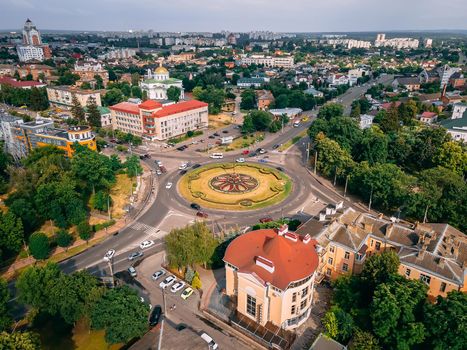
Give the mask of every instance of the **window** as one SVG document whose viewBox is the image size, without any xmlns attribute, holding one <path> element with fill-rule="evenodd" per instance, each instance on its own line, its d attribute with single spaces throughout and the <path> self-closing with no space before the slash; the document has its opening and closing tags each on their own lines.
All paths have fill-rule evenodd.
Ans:
<svg viewBox="0 0 467 350">
<path fill-rule="evenodd" d="M 305 287 L 302 291 L 302 298 L 305 297 L 308 293 L 308 287 Z"/>
<path fill-rule="evenodd" d="M 370 242 L 370 246 L 373 247 L 374 242 L 373 238 Z"/>
<path fill-rule="evenodd" d="M 427 284 L 428 285 L 429 285 L 431 281 L 431 277 L 423 274 L 420 274 L 420 281 L 421 281 Z"/>
<path fill-rule="evenodd" d="M 253 297 L 249 295 L 247 295 L 247 301 L 246 310 L 248 314 L 254 317 L 256 317 L 256 299 Z"/>
<path fill-rule="evenodd" d="M 350 253 L 346 251 L 344 256 L 345 257 L 343 258 L 348 260 L 350 257 Z"/>
<path fill-rule="evenodd" d="M 348 271 L 348 264 L 344 263 L 342 267 L 343 272 L 344 271 Z"/>
<path fill-rule="evenodd" d="M 297 297 L 297 293 L 295 291 L 292 296 L 292 302 L 295 302 Z"/>
<path fill-rule="evenodd" d="M 306 307 L 307 301 L 307 299 L 306 299 L 302 300 L 302 301 L 300 305 L 300 309 L 302 310 Z"/>
<path fill-rule="evenodd" d="M 328 264 L 331 265 L 333 264 L 333 258 L 328 258 Z"/>
<path fill-rule="evenodd" d="M 334 253 L 335 249 L 334 246 L 331 245 L 329 249 L 330 252 L 333 253 Z"/>
<path fill-rule="evenodd" d="M 331 276 L 332 270 L 329 268 L 327 268 L 326 273 L 327 276 Z"/>
<path fill-rule="evenodd" d="M 405 274 L 408 278 L 409 277 L 411 273 L 411 269 L 407 268 L 405 272 Z"/>
<path fill-rule="evenodd" d="M 447 286 L 445 282 L 442 282 L 440 286 L 440 292 L 445 292 L 446 288 L 446 286 Z"/>
<path fill-rule="evenodd" d="M 381 243 L 380 242 L 376 242 L 375 246 L 376 250 L 380 250 L 381 246 Z"/>
<path fill-rule="evenodd" d="M 296 306 L 294 305 L 292 305 L 291 308 L 291 313 L 292 315 L 295 314 L 296 310 Z"/>
</svg>

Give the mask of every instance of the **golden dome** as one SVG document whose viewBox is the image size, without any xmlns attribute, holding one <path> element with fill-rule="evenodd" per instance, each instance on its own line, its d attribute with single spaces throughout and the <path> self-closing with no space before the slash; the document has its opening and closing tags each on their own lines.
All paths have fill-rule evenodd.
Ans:
<svg viewBox="0 0 467 350">
<path fill-rule="evenodd" d="M 165 67 L 161 66 L 159 66 L 155 71 L 156 74 L 167 74 L 169 73 L 167 69 Z"/>
</svg>

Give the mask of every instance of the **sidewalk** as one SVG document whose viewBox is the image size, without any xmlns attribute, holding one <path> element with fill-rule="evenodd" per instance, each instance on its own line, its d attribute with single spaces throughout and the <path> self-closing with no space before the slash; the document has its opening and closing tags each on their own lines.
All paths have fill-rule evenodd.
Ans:
<svg viewBox="0 0 467 350">
<path fill-rule="evenodd" d="M 79 254 L 91 247 L 100 243 L 108 237 L 130 225 L 143 211 L 147 206 L 149 200 L 156 196 L 152 196 L 153 176 L 149 167 L 145 164 L 141 163 L 144 170 L 143 175 L 141 175 L 141 182 L 136 197 L 135 206 L 132 212 L 117 220 L 115 224 L 107 228 L 101 230 L 94 233 L 93 237 L 87 242 L 79 238 L 70 246 L 66 249 L 57 246 L 46 261 L 60 262 Z M 18 258 L 10 266 L 0 269 L 0 276 L 8 280 L 15 278 L 18 273 L 28 266 L 36 264 L 37 260 L 31 256 L 24 258 Z M 139 199 L 139 194 L 147 194 L 143 199 Z"/>
</svg>

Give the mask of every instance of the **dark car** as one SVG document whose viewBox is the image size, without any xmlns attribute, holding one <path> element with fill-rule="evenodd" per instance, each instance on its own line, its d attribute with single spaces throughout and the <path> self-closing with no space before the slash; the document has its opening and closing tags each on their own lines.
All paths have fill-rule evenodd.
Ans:
<svg viewBox="0 0 467 350">
<path fill-rule="evenodd" d="M 199 204 L 195 203 L 191 203 L 190 207 L 193 209 L 198 210 L 198 212 L 201 208 Z"/>
<path fill-rule="evenodd" d="M 208 214 L 206 212 L 198 211 L 196 215 L 197 216 L 203 218 L 208 218 Z"/>
<path fill-rule="evenodd" d="M 167 171 L 167 170 L 164 166 L 160 166 L 159 168 L 162 173 L 166 173 Z"/>
<path fill-rule="evenodd" d="M 226 134 L 230 131 L 227 130 L 223 130 L 222 133 Z"/>
<path fill-rule="evenodd" d="M 257 156 L 257 153 L 255 152 L 251 152 L 249 155 L 249 157 L 253 157 Z"/>
<path fill-rule="evenodd" d="M 277 167 L 276 169 L 280 171 L 284 171 L 285 170 L 281 167 Z"/>
<path fill-rule="evenodd" d="M 195 164 L 191 167 L 194 169 L 198 168 L 202 165 L 198 164 Z"/>
<path fill-rule="evenodd" d="M 153 309 L 150 316 L 149 321 L 150 326 L 152 327 L 156 326 L 159 322 L 162 315 L 162 309 L 160 305 L 156 305 Z"/>
<path fill-rule="evenodd" d="M 265 217 L 263 218 L 262 218 L 259 220 L 261 224 L 262 223 L 272 222 L 274 220 L 270 217 Z"/>
<path fill-rule="evenodd" d="M 177 151 L 183 151 L 186 149 L 182 146 L 175 149 L 179 150 Z"/>
<path fill-rule="evenodd" d="M 220 135 L 220 134 L 216 132 L 216 133 L 213 134 L 214 136 L 219 137 Z"/>
<path fill-rule="evenodd" d="M 180 170 L 180 175 L 185 175 L 187 172 L 187 170 L 182 170 L 181 172 Z"/>
<path fill-rule="evenodd" d="M 280 147 L 280 145 L 278 144 L 276 144 L 271 148 L 276 149 Z"/>
<path fill-rule="evenodd" d="M 211 135 L 207 138 L 212 139 L 216 138 L 215 137 L 214 135 Z"/>
</svg>

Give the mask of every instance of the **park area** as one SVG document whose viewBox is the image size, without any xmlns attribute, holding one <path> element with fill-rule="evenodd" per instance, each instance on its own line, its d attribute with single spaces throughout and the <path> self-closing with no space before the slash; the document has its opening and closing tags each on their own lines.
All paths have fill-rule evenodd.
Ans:
<svg viewBox="0 0 467 350">
<path fill-rule="evenodd" d="M 292 183 L 289 177 L 282 172 L 266 166 L 248 163 L 239 164 L 233 163 L 217 163 L 204 166 L 190 172 L 182 177 L 178 185 L 178 189 L 180 193 L 187 201 L 196 203 L 207 208 L 223 210 L 252 210 L 267 207 L 281 202 L 289 195 L 292 189 Z"/>
</svg>

